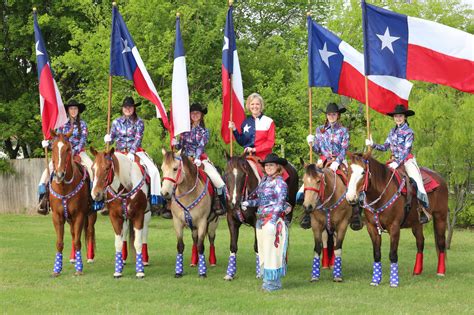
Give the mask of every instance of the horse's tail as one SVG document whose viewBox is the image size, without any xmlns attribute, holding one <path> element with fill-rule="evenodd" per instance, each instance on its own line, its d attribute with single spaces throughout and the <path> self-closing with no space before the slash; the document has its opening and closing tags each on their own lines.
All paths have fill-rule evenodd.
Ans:
<svg viewBox="0 0 474 315">
<path fill-rule="evenodd" d="M 127 220 L 129 225 L 128 230 L 129 228 L 129 240 L 128 244 L 129 248 L 129 254 L 130 252 L 132 257 L 136 257 L 136 252 L 134 244 L 135 238 L 135 233 L 132 220 Z"/>
<path fill-rule="evenodd" d="M 332 261 L 332 257 L 334 254 L 334 232 L 328 229 L 326 229 L 328 236 L 327 245 L 328 253 L 328 257 L 329 261 Z"/>
</svg>

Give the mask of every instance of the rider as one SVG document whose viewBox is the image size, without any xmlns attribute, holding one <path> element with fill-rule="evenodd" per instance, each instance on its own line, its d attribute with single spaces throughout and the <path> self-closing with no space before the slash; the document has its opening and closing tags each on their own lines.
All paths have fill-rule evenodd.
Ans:
<svg viewBox="0 0 474 315">
<path fill-rule="evenodd" d="M 57 129 L 57 133 L 67 134 L 72 128 L 73 132 L 69 140 L 71 144 L 73 156 L 80 158 L 80 163 L 85 167 L 89 174 L 89 178 L 92 179 L 92 170 L 91 168 L 93 163 L 85 151 L 85 146 L 87 142 L 88 130 L 86 122 L 80 118 L 80 114 L 85 111 L 86 107 L 85 104 L 77 102 L 78 101 L 72 99 L 68 103 L 64 105 L 69 119 L 63 126 Z M 49 179 L 47 170 L 45 169 L 42 174 L 38 189 L 39 193 L 39 204 L 37 210 L 38 213 L 45 215 L 48 213 L 48 196 L 46 188 Z M 43 140 L 42 143 L 43 148 L 50 147 L 50 143 L 49 140 Z M 49 164 L 49 173 L 51 174 L 53 170 L 52 160 Z"/>
<path fill-rule="evenodd" d="M 349 145 L 349 134 L 347 128 L 343 127 L 340 122 L 341 114 L 345 112 L 346 108 L 340 107 L 334 103 L 328 103 L 325 113 L 326 115 L 326 121 L 324 125 L 317 127 L 315 135 L 311 134 L 307 136 L 307 141 L 315 153 L 320 154 L 317 164 L 320 167 L 329 165 L 329 167 L 332 171 L 336 172 L 342 163 L 347 169 L 347 162 L 345 158 L 346 152 Z M 353 209 L 353 213 L 351 225 L 351 229 L 358 230 L 362 228 L 360 217 L 359 207 L 355 206 Z M 301 223 L 302 227 L 306 228 L 310 228 L 310 219 L 309 214 L 306 214 Z M 300 199 L 303 194 L 303 186 L 299 191 Z"/>
<path fill-rule="evenodd" d="M 417 197 L 421 205 L 419 216 L 420 223 L 424 224 L 430 221 L 431 217 L 427 210 L 429 207 L 429 202 L 427 194 L 424 187 L 422 177 L 414 155 L 411 152 L 414 139 L 414 132 L 409 126 L 407 119 L 407 117 L 415 115 L 415 112 L 406 108 L 405 106 L 400 104 L 396 106 L 394 111 L 386 114 L 392 116 L 396 125 L 390 132 L 384 143 L 385 144 L 375 144 L 373 141 L 371 135 L 366 141 L 366 145 L 378 150 L 383 151 L 391 150 L 392 156 L 391 161 L 388 165 L 389 168 L 394 170 L 404 164 L 406 172 L 415 183 L 417 191 Z"/>
<path fill-rule="evenodd" d="M 117 151 L 127 155 L 131 162 L 135 162 L 135 155 L 139 156 L 141 164 L 144 164 L 150 177 L 151 185 L 150 189 L 151 195 L 150 201 L 151 205 L 164 205 L 164 200 L 161 194 L 161 188 L 160 175 L 158 169 L 152 160 L 144 150 L 142 149 L 141 144 L 144 132 L 144 123 L 142 119 L 137 116 L 136 109 L 141 103 L 136 103 L 132 97 L 126 97 L 123 102 L 122 107 L 123 116 L 118 118 L 113 121 L 110 133 L 104 136 L 104 141 L 107 143 L 111 143 L 116 142 L 116 147 Z"/>
<path fill-rule="evenodd" d="M 291 207 L 287 204 L 288 187 L 282 176 L 283 170 L 283 166 L 287 164 L 287 160 L 283 158 L 279 158 L 275 153 L 270 153 L 261 163 L 264 167 L 266 175 L 262 180 L 252 195 L 246 201 L 242 202 L 242 208 L 244 211 L 248 207 L 258 207 L 257 212 L 256 232 L 261 266 L 263 265 L 263 282 L 262 289 L 268 291 L 272 291 L 281 289 L 281 279 L 286 273 L 286 250 L 288 243 L 288 229 L 284 220 L 284 215 L 291 211 Z"/>
<path fill-rule="evenodd" d="M 185 132 L 181 134 L 179 142 L 175 139 L 172 140 L 172 144 L 178 149 L 182 149 L 185 156 L 192 157 L 194 158 L 194 164 L 199 167 L 202 163 L 204 167 L 204 171 L 209 177 L 216 189 L 220 204 L 220 208 L 216 209 L 216 215 L 223 215 L 226 211 L 226 194 L 225 183 L 216 169 L 209 159 L 205 151 L 205 147 L 209 140 L 209 131 L 205 128 L 204 117 L 207 113 L 207 108 L 203 108 L 200 103 L 193 103 L 190 107 L 191 129 L 189 132 Z"/>
</svg>

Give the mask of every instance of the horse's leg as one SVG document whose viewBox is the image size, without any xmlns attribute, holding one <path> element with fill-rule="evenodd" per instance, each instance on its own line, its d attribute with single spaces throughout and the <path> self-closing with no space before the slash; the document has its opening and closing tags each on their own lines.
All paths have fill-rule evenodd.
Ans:
<svg viewBox="0 0 474 315">
<path fill-rule="evenodd" d="M 197 244 L 199 257 L 198 260 L 198 271 L 199 277 L 204 278 L 207 276 L 207 269 L 204 250 L 204 240 L 206 236 L 207 232 L 207 215 L 205 218 L 201 219 L 197 228 L 198 234 L 198 240 Z"/>
<path fill-rule="evenodd" d="M 192 230 L 192 241 L 193 239 L 192 253 L 190 267 L 195 267 L 198 263 L 198 244 L 197 246 L 198 240 L 198 232 L 197 228 L 196 228 Z"/>
<path fill-rule="evenodd" d="M 86 232 L 87 240 L 87 262 L 89 263 L 93 263 L 95 255 L 95 225 L 97 218 L 97 213 L 95 212 L 93 213 L 88 215 L 87 218 L 87 228 Z"/>
<path fill-rule="evenodd" d="M 416 225 L 412 227 L 412 232 L 416 239 L 417 252 L 416 256 L 416 260 L 413 272 L 413 275 L 419 275 L 422 273 L 423 269 L 423 259 L 424 241 L 423 228 L 421 224 L 416 224 Z"/>
<path fill-rule="evenodd" d="M 121 236 L 122 234 L 122 245 L 121 250 L 123 262 L 124 266 L 126 263 L 126 261 L 128 257 L 128 247 L 127 238 L 129 234 L 129 219 L 123 219 L 122 222 L 123 222 L 121 232 L 122 230 Z"/>
<path fill-rule="evenodd" d="M 445 276 L 446 270 L 445 260 L 446 256 L 445 249 L 446 251 L 446 239 L 445 235 L 447 222 L 447 215 L 448 209 L 446 204 L 445 212 L 441 214 L 441 211 L 433 209 L 433 220 L 435 240 L 438 255 L 437 276 Z M 435 204 L 434 202 L 431 204 Z"/>
<path fill-rule="evenodd" d="M 70 230 L 71 236 L 71 248 L 69 260 L 70 263 L 73 264 L 76 262 L 75 257 L 75 250 L 74 241 L 75 237 L 74 232 L 74 230 L 71 226 Z"/>
<path fill-rule="evenodd" d="M 118 215 L 115 209 L 111 209 L 109 203 L 109 216 L 114 230 L 115 236 L 115 263 L 114 278 L 118 278 L 122 277 L 122 273 L 124 264 L 122 253 L 123 247 L 123 232 L 124 220 L 120 212 Z"/>
<path fill-rule="evenodd" d="M 400 234 L 400 226 L 396 224 L 392 224 L 392 225 L 389 231 L 390 237 L 390 249 L 389 258 L 391 263 L 390 268 L 390 287 L 397 288 L 399 284 L 398 265 L 398 249 Z"/>
<path fill-rule="evenodd" d="M 147 242 L 149 229 L 148 228 L 149 223 L 151 220 L 151 211 L 147 211 L 144 216 L 144 220 L 142 236 L 142 255 L 144 267 L 149 265 L 149 258 Z"/>
<path fill-rule="evenodd" d="M 312 265 L 311 278 L 311 282 L 319 281 L 320 275 L 320 266 L 321 254 L 323 247 L 323 238 L 324 238 L 323 234 L 325 233 L 327 239 L 327 234 L 325 229 L 323 225 L 318 222 L 314 213 L 311 216 L 311 224 L 313 233 L 314 241 L 314 256 Z"/>
<path fill-rule="evenodd" d="M 330 265 L 329 259 L 328 244 L 328 237 L 329 239 L 328 233 L 325 228 L 324 230 L 323 228 L 322 233 L 321 239 L 322 243 L 322 269 L 329 269 Z"/>
<path fill-rule="evenodd" d="M 368 219 L 367 230 L 372 241 L 373 249 L 373 255 L 374 259 L 372 279 L 370 285 L 373 286 L 378 286 L 382 279 L 382 274 L 381 251 L 381 235 L 378 234 L 378 231 L 375 225 L 370 223 Z"/>
<path fill-rule="evenodd" d="M 342 282 L 342 247 L 345 236 L 347 230 L 348 222 L 347 220 L 344 220 L 337 225 L 336 230 L 337 230 L 335 234 L 336 239 L 334 247 L 335 248 L 334 253 L 334 258 L 333 281 L 338 282 Z"/>
<path fill-rule="evenodd" d="M 175 278 L 179 278 L 183 276 L 183 254 L 185 245 L 184 244 L 183 237 L 184 223 L 180 221 L 177 217 L 178 216 L 173 215 L 173 223 L 175 231 L 177 238 L 177 253 L 175 267 Z"/>
<path fill-rule="evenodd" d="M 230 234 L 230 257 L 229 255 L 227 270 L 224 279 L 228 281 L 233 280 L 235 276 L 237 268 L 236 261 L 236 254 L 238 250 L 238 239 L 239 233 L 240 223 L 236 222 L 232 215 L 232 211 L 227 211 L 227 218 L 228 226 Z"/>
<path fill-rule="evenodd" d="M 62 254 L 64 246 L 64 226 L 65 220 L 62 213 L 57 213 L 56 211 L 52 211 L 52 216 L 53 222 L 55 229 L 57 238 L 56 241 L 56 247 L 57 251 L 56 253 L 54 266 L 52 276 L 55 277 L 59 276 L 62 270 Z"/>
<path fill-rule="evenodd" d="M 218 226 L 219 218 L 217 217 L 208 224 L 208 228 L 207 229 L 208 233 L 208 237 L 210 245 L 209 248 L 210 248 L 209 257 L 209 262 L 211 266 L 216 266 L 217 261 L 216 258 L 214 241 L 215 243 L 216 231 Z"/>
<path fill-rule="evenodd" d="M 142 251 L 142 245 L 144 218 L 144 210 L 142 207 L 142 211 L 137 211 L 133 217 L 134 241 L 134 246 L 136 254 L 136 278 L 141 279 L 145 277 L 144 270 Z"/>
<path fill-rule="evenodd" d="M 72 218 L 71 229 L 75 230 L 74 231 L 74 237 L 73 242 L 74 240 L 75 258 L 75 268 L 76 272 L 75 275 L 82 275 L 83 271 L 83 267 L 81 251 L 82 244 L 81 243 L 81 236 L 84 225 L 85 215 L 77 210 L 77 214 L 75 218 Z"/>
</svg>

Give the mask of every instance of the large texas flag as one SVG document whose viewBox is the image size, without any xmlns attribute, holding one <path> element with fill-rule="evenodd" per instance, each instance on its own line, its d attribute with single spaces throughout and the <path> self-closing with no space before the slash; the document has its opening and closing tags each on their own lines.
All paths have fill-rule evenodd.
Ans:
<svg viewBox="0 0 474 315">
<path fill-rule="evenodd" d="M 129 80 L 133 81 L 138 94 L 155 104 L 156 108 L 157 117 L 162 119 L 165 128 L 169 129 L 168 119 L 167 118 L 165 108 L 162 102 L 141 58 L 137 48 L 127 28 L 125 23 L 116 6 L 114 4 L 112 14 L 112 31 L 111 38 L 110 61 L 110 75 L 117 76 L 122 76 Z"/>
<path fill-rule="evenodd" d="M 390 75 L 411 80 L 418 80 L 450 86 L 465 92 L 474 93 L 474 35 L 434 22 L 404 15 L 362 2 L 365 50 L 367 65 L 367 74 Z"/>
<path fill-rule="evenodd" d="M 243 105 L 244 104 L 242 79 L 236 45 L 232 14 L 233 10 L 231 5 L 228 10 L 224 32 L 224 43 L 222 51 L 222 90 L 223 104 L 221 128 L 221 135 L 225 143 L 229 143 L 231 140 L 231 133 L 228 127 L 228 123 L 230 119 L 231 102 L 230 98 L 232 97 L 232 120 L 235 124 L 239 132 L 241 132 L 241 125 L 245 118 L 245 111 Z M 232 86 L 229 82 L 232 81 Z"/>
<path fill-rule="evenodd" d="M 67 117 L 58 87 L 52 75 L 49 59 L 43 39 L 41 31 L 38 24 L 36 11 L 34 11 L 34 23 L 35 45 L 39 85 L 40 107 L 42 122 L 42 131 L 45 139 L 50 139 L 50 130 L 54 130 L 64 125 L 67 121 Z"/>
<path fill-rule="evenodd" d="M 330 87 L 334 93 L 344 95 L 365 103 L 365 88 L 364 65 L 364 58 L 362 54 L 328 30 L 315 22 L 308 15 L 308 40 L 309 86 L 321 86 Z M 373 109 L 385 114 L 394 110 L 396 104 L 403 104 L 408 107 L 408 99 L 413 84 L 406 80 L 389 76 L 377 76 L 373 75 L 368 77 L 369 105 Z"/>
</svg>

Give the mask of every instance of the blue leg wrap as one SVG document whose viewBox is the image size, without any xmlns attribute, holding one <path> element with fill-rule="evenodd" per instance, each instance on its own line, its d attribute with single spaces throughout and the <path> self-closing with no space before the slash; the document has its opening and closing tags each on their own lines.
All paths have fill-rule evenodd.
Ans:
<svg viewBox="0 0 474 315">
<path fill-rule="evenodd" d="M 61 273 L 62 269 L 62 253 L 58 252 L 56 254 L 54 266 L 53 271 L 55 273 Z"/>
<path fill-rule="evenodd" d="M 124 264 L 123 261 L 122 252 L 116 252 L 115 257 L 115 272 L 118 273 L 122 273 Z"/>
<path fill-rule="evenodd" d="M 398 263 L 391 263 L 390 268 L 390 286 L 393 287 L 398 287 L 399 283 L 398 267 Z"/>
<path fill-rule="evenodd" d="M 206 275 L 207 271 L 206 261 L 205 259 L 205 255 L 203 254 L 199 254 L 198 265 L 198 269 L 199 275 Z"/>
<path fill-rule="evenodd" d="M 382 279 L 382 266 L 381 262 L 374 262 L 373 265 L 373 274 L 371 284 L 377 285 L 380 284 L 380 283 Z"/>
<path fill-rule="evenodd" d="M 93 209 L 95 212 L 99 211 L 104 208 L 104 202 L 103 200 L 101 201 L 93 201 Z"/>
<path fill-rule="evenodd" d="M 335 257 L 335 259 L 333 271 L 333 278 L 342 278 L 342 258 L 340 257 Z"/>
<path fill-rule="evenodd" d="M 142 253 L 138 254 L 136 254 L 136 273 L 143 273 L 144 271 L 144 267 L 143 262 Z"/>
<path fill-rule="evenodd" d="M 263 275 L 261 274 L 260 261 L 259 256 L 260 255 L 256 254 L 256 276 L 257 278 L 261 278 Z"/>
<path fill-rule="evenodd" d="M 75 253 L 75 268 L 77 272 L 82 272 L 83 270 L 83 264 L 81 255 L 81 251 L 77 250 Z"/>
<path fill-rule="evenodd" d="M 296 203 L 299 204 L 303 204 L 304 198 L 304 192 L 297 192 L 296 199 Z"/>
<path fill-rule="evenodd" d="M 41 195 L 45 194 L 46 192 L 46 185 L 43 183 L 39 185 L 38 188 L 38 194 Z"/>
<path fill-rule="evenodd" d="M 319 256 L 315 256 L 313 259 L 312 270 L 311 275 L 312 279 L 319 279 L 320 277 L 320 258 Z"/>
<path fill-rule="evenodd" d="M 183 254 L 179 254 L 179 252 L 176 257 L 175 272 L 177 274 L 182 275 L 183 273 Z"/>
<path fill-rule="evenodd" d="M 226 274 L 229 276 L 234 277 L 236 273 L 237 268 L 236 263 L 236 256 L 234 255 L 230 255 L 229 257 L 227 270 Z"/>
</svg>

